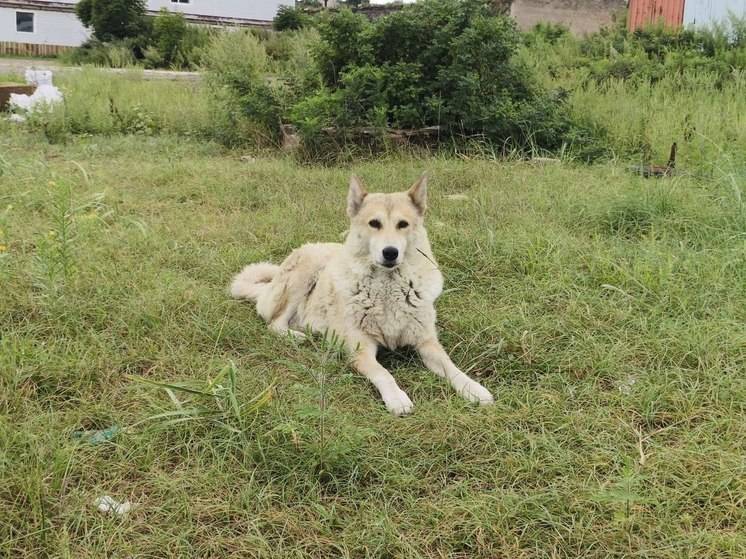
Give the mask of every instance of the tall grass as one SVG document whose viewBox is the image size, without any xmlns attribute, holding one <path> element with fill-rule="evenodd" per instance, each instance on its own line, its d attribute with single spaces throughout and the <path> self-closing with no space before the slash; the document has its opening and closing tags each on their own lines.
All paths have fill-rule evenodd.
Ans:
<svg viewBox="0 0 746 559">
<path fill-rule="evenodd" d="M 85 67 L 82 71 L 60 73 L 54 81 L 64 94 L 64 102 L 47 111 L 41 111 L 29 121 L 33 128 L 43 131 L 51 141 L 63 141 L 68 135 L 133 133 L 144 135 L 151 135 L 163 133 L 194 137 L 210 138 L 213 133 L 214 125 L 209 102 L 200 82 L 149 81 L 144 78 L 142 72 L 134 69 L 122 74 L 117 74 Z"/>
<path fill-rule="evenodd" d="M 56 146 L 21 129 L 4 129 L 0 137 L 0 287 L 0 555 L 4 557 L 326 558 L 335 557 L 602 559 L 613 557 L 740 559 L 746 555 L 746 517 L 744 513 L 746 430 L 746 266 L 743 212 L 728 175 L 645 180 L 612 163 L 593 166 L 479 159 L 393 157 L 355 165 L 373 191 L 403 189 L 426 167 L 432 175 L 428 229 L 447 287 L 437 306 L 442 339 L 456 361 L 498 395 L 492 408 L 469 407 L 407 351 L 380 355 L 415 402 L 415 415 L 401 420 L 388 415 L 371 386 L 319 339 L 297 344 L 270 334 L 251 306 L 229 300 L 224 290 L 232 274 L 249 261 L 278 260 L 303 242 L 336 241 L 347 226 L 343 210 L 349 169 L 298 166 L 287 158 L 258 157 L 250 163 L 211 144 L 174 136 L 94 135 Z M 135 505 L 125 517 L 102 515 L 93 503 L 104 494 Z M 75 438 L 76 431 L 118 432 L 114 439 L 96 444 Z"/>
</svg>

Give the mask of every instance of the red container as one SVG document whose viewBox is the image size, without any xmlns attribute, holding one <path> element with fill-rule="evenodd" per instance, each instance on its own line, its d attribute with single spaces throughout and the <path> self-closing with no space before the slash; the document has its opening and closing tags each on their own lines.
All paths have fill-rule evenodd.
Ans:
<svg viewBox="0 0 746 559">
<path fill-rule="evenodd" d="M 667 27 L 679 27 L 683 24 L 683 19 L 685 0 L 630 0 L 628 11 L 628 30 L 633 31 L 644 26 L 661 22 Z"/>
</svg>

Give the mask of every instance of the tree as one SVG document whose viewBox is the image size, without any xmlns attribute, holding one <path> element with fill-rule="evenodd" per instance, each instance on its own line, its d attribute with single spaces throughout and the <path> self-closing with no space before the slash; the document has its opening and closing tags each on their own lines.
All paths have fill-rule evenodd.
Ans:
<svg viewBox="0 0 746 559">
<path fill-rule="evenodd" d="M 302 28 L 308 23 L 308 17 L 303 13 L 301 9 L 288 6 L 281 6 L 278 11 L 273 21 L 273 27 L 276 31 L 295 30 Z"/>
<path fill-rule="evenodd" d="M 131 37 L 136 37 L 144 33 L 147 28 L 145 0 L 80 0 L 76 6 L 76 14 L 85 27 L 92 28 L 95 38 L 102 41 L 109 41 Z"/>
<path fill-rule="evenodd" d="M 188 26 L 184 17 L 181 13 L 173 13 L 163 8 L 153 22 L 153 39 L 156 46 L 166 65 L 171 65 L 175 63 L 179 54 L 180 49 L 188 32 Z"/>
</svg>

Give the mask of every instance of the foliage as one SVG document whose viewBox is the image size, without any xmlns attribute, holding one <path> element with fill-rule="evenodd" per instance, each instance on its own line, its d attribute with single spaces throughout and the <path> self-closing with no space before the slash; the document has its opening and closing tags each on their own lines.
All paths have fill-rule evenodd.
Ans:
<svg viewBox="0 0 746 559">
<path fill-rule="evenodd" d="M 65 143 L 74 136 L 130 134 L 149 136 L 160 134 L 175 134 L 185 137 L 198 137 L 208 139 L 217 135 L 217 122 L 211 111 L 204 87 L 196 82 L 146 81 L 138 71 L 134 70 L 119 74 L 88 68 L 79 71 L 61 74 L 54 79 L 64 94 L 64 102 L 44 110 L 35 111 L 28 120 L 27 126 L 40 133 L 51 143 Z"/>
<path fill-rule="evenodd" d="M 540 22 L 533 26 L 531 30 L 525 33 L 523 37 L 525 43 L 530 46 L 538 42 L 542 42 L 553 45 L 559 40 L 568 36 L 570 32 L 568 27 L 560 23 L 546 22 Z"/>
<path fill-rule="evenodd" d="M 404 128 L 440 125 L 448 137 L 480 137 L 506 146 L 555 150 L 568 143 L 574 129 L 580 126 L 563 104 L 562 97 L 547 94 L 532 77 L 528 69 L 513 60 L 519 41 L 519 34 L 512 20 L 495 14 L 491 3 L 480 0 L 428 0 L 411 5 L 371 23 L 363 16 L 344 9 L 323 19 L 318 26 L 322 41 L 314 53 L 326 88 L 318 92 L 319 102 L 306 100 L 296 108 L 294 122 L 304 130 L 318 129 L 313 123 L 336 127 L 365 126 Z M 312 107 L 324 107 L 323 113 L 310 114 Z"/>
<path fill-rule="evenodd" d="M 340 238 L 350 168 L 303 167 L 286 157 L 225 149 L 187 136 L 184 127 L 211 121 L 195 104 L 202 95 L 193 83 L 152 82 L 88 69 L 60 74 L 68 111 L 106 120 L 109 93 L 122 111 L 139 102 L 163 124 L 161 136 L 100 133 L 51 147 L 41 134 L 0 120 L 0 221 L 6 233 L 0 296 L 0 556 L 11 558 L 194 557 L 229 558 L 563 558 L 740 559 L 746 556 L 744 451 L 746 442 L 746 286 L 745 95 L 730 81 L 717 91 L 707 80 L 684 92 L 666 78 L 652 85 L 616 82 L 603 89 L 592 81 L 570 99 L 622 134 L 644 110 L 653 144 L 680 132 L 685 112 L 707 139 L 682 147 L 682 174 L 650 181 L 628 172 L 625 160 L 586 165 L 420 155 L 354 163 L 372 192 L 405 189 L 424 168 L 431 174 L 428 231 L 448 288 L 437 301 L 441 338 L 456 364 L 500 395 L 493 407 L 471 407 L 409 351 L 383 352 L 378 356 L 416 403 L 412 417 L 393 419 L 385 410 L 375 389 L 342 358 L 325 352 L 316 336 L 301 344 L 272 334 L 250 304 L 228 300 L 224 287 L 246 262 L 281 259 L 303 243 Z M 69 216 L 74 240 L 69 252 L 73 272 L 48 290 L 39 259 L 58 258 L 42 241 L 59 226 L 60 209 Z M 102 516 L 91 503 L 103 493 L 135 505 L 126 517 Z M 118 439 L 93 446 L 72 438 L 76 430 L 106 429 L 121 426 Z M 152 415 L 178 410 L 165 385 L 194 387 L 208 395 L 171 391 L 183 408 L 173 419 L 196 417 L 172 426 Z M 256 412 L 248 407 L 271 385 L 274 398 Z M 236 374 L 203 391 L 232 360 Z M 133 377 L 158 381 L 160 388 L 132 381 Z M 196 420 L 204 411 L 221 417 Z"/>
<path fill-rule="evenodd" d="M 184 58 L 180 50 L 185 37 L 188 31 L 188 26 L 184 17 L 181 13 L 170 12 L 163 7 L 155 19 L 154 18 L 152 37 L 153 44 L 161 56 L 165 65 L 170 66 L 179 58 Z"/>
<path fill-rule="evenodd" d="M 133 45 L 131 41 L 126 39 L 104 43 L 96 39 L 90 39 L 78 48 L 74 49 L 63 55 L 63 60 L 68 63 L 79 65 L 87 64 L 100 67 L 121 68 L 133 67 L 138 63 L 133 53 Z"/>
<path fill-rule="evenodd" d="M 273 20 L 273 27 L 277 32 L 292 30 L 298 30 L 308 25 L 310 18 L 299 8 L 288 6 L 280 6 Z"/>
<path fill-rule="evenodd" d="M 216 112 L 222 120 L 221 130 L 225 131 L 221 141 L 232 145 L 249 139 L 254 143 L 275 143 L 279 137 L 282 112 L 282 103 L 280 86 L 269 83 L 265 75 L 269 65 L 269 59 L 262 43 L 249 31 L 237 30 L 230 33 L 222 33 L 213 38 L 203 55 L 203 64 L 207 74 L 206 78 L 216 107 Z"/>
<path fill-rule="evenodd" d="M 147 33 L 146 8 L 145 0 L 81 0 L 75 7 L 78 17 L 85 27 L 93 28 L 94 37 L 101 41 L 108 41 L 135 37 Z"/>
<path fill-rule="evenodd" d="M 684 77 L 690 71 L 711 73 L 719 84 L 732 78 L 733 71 L 746 71 L 746 21 L 731 16 L 728 24 L 709 27 L 672 28 L 657 24 L 644 27 L 631 32 L 620 22 L 580 40 L 578 58 L 571 63 L 585 65 L 590 69 L 589 77 L 601 84 L 610 79 L 625 79 L 639 82 L 660 80 L 663 76 L 674 75 Z"/>
<path fill-rule="evenodd" d="M 138 24 L 125 25 L 114 34 L 110 32 L 95 32 L 94 37 L 81 46 L 63 55 L 63 59 L 72 64 L 91 64 L 99 66 L 119 68 L 137 65 L 142 65 L 147 68 L 161 68 L 194 69 L 199 66 L 201 53 L 215 31 L 203 26 L 189 25 L 181 13 L 171 12 L 163 8 L 156 17 L 149 18 L 142 15 Z M 93 25 L 92 21 L 96 0 L 86 0 L 78 4 L 81 20 Z M 101 12 L 111 9 L 113 5 L 106 4 L 106 8 L 95 8 Z M 106 25 L 111 26 L 107 19 Z"/>
</svg>

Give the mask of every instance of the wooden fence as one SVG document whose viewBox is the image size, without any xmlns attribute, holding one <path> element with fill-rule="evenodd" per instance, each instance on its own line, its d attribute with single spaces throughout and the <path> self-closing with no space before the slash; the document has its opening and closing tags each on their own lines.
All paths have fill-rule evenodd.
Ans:
<svg viewBox="0 0 746 559">
<path fill-rule="evenodd" d="M 21 56 L 54 57 L 72 48 L 73 47 L 47 44 L 36 44 L 0 41 L 0 56 L 8 56 L 6 55 Z"/>
</svg>

